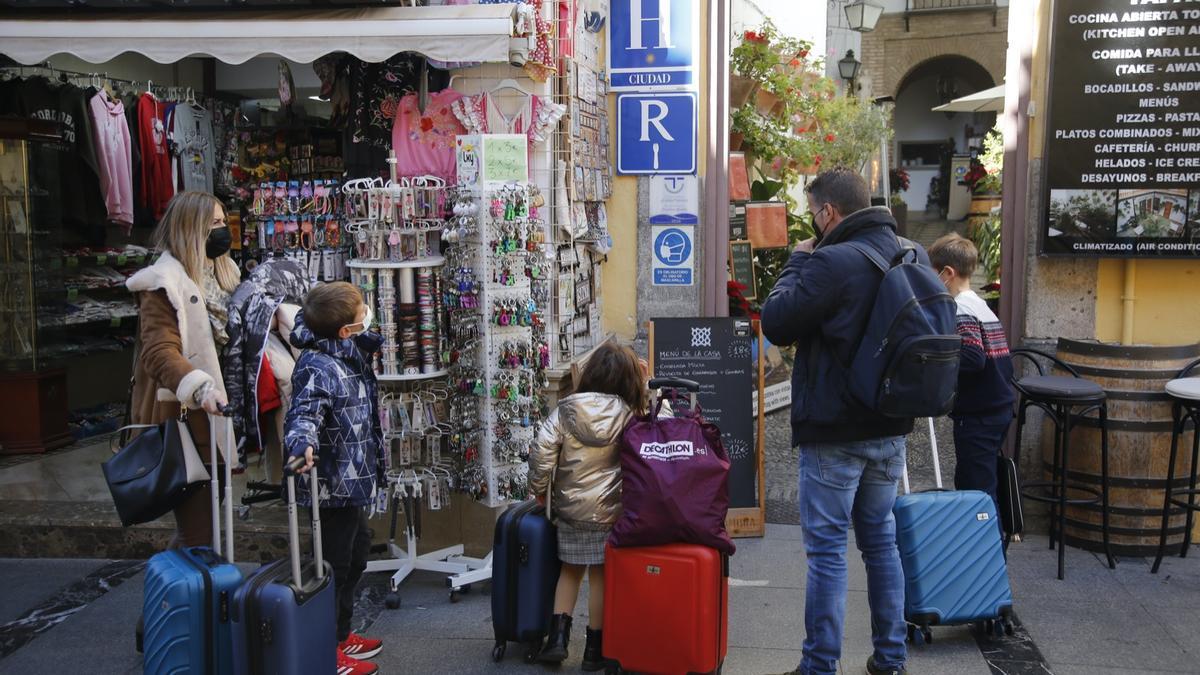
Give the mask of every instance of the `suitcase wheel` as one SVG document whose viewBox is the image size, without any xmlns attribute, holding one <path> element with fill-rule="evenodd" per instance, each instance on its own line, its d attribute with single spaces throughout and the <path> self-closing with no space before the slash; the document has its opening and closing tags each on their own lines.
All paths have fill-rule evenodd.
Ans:
<svg viewBox="0 0 1200 675">
<path fill-rule="evenodd" d="M 506 651 L 506 643 L 497 643 L 494 647 L 492 653 L 492 657 L 494 662 L 500 662 L 504 658 Z"/>
<path fill-rule="evenodd" d="M 531 643 L 526 645 L 526 648 L 523 657 L 524 662 L 530 664 L 535 663 L 541 650 L 541 643 Z"/>
<path fill-rule="evenodd" d="M 923 644 L 930 644 L 934 641 L 931 628 L 927 626 L 917 626 L 913 624 L 908 624 L 907 629 L 907 641 L 916 645 Z"/>
<path fill-rule="evenodd" d="M 401 605 L 401 598 L 398 592 L 389 592 L 385 599 L 385 608 L 392 610 L 399 609 Z"/>
</svg>

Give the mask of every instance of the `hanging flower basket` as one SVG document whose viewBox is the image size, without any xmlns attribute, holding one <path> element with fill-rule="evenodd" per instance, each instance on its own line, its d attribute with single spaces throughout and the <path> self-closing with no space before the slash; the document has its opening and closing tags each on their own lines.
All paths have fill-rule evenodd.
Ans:
<svg viewBox="0 0 1200 675">
<path fill-rule="evenodd" d="M 752 79 L 735 73 L 730 75 L 730 109 L 737 108 L 747 103 L 758 87 L 758 83 Z"/>
</svg>

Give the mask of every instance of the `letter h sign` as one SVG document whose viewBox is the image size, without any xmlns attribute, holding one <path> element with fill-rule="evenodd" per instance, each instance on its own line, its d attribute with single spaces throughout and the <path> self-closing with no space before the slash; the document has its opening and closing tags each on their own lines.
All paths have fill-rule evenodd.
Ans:
<svg viewBox="0 0 1200 675">
<path fill-rule="evenodd" d="M 695 85 L 696 52 L 698 43 L 698 2 L 694 0 L 611 0 L 608 53 L 610 88 L 615 91 L 653 91 L 693 89 Z"/>
</svg>

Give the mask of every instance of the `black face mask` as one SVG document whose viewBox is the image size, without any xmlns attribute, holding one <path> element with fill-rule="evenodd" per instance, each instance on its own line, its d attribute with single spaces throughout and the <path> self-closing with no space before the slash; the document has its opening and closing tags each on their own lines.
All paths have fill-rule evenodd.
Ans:
<svg viewBox="0 0 1200 675">
<path fill-rule="evenodd" d="M 230 250 L 232 242 L 232 237 L 228 227 L 222 227 L 211 230 L 206 241 L 206 256 L 210 259 L 215 259 L 226 253 Z"/>
<path fill-rule="evenodd" d="M 814 214 L 812 225 L 812 228 L 814 232 L 814 236 L 815 242 L 814 246 L 820 244 L 824 237 L 824 233 L 820 227 L 817 222 L 816 214 Z"/>
</svg>

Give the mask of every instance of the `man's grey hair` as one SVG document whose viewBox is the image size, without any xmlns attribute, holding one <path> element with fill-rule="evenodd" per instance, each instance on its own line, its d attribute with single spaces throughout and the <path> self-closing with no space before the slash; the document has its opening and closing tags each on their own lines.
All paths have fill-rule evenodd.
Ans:
<svg viewBox="0 0 1200 675">
<path fill-rule="evenodd" d="M 866 182 L 858 172 L 844 167 L 838 167 L 819 174 L 806 188 L 810 201 L 810 206 L 817 206 L 827 203 L 833 205 L 844 216 L 870 206 L 870 193 Z"/>
</svg>

